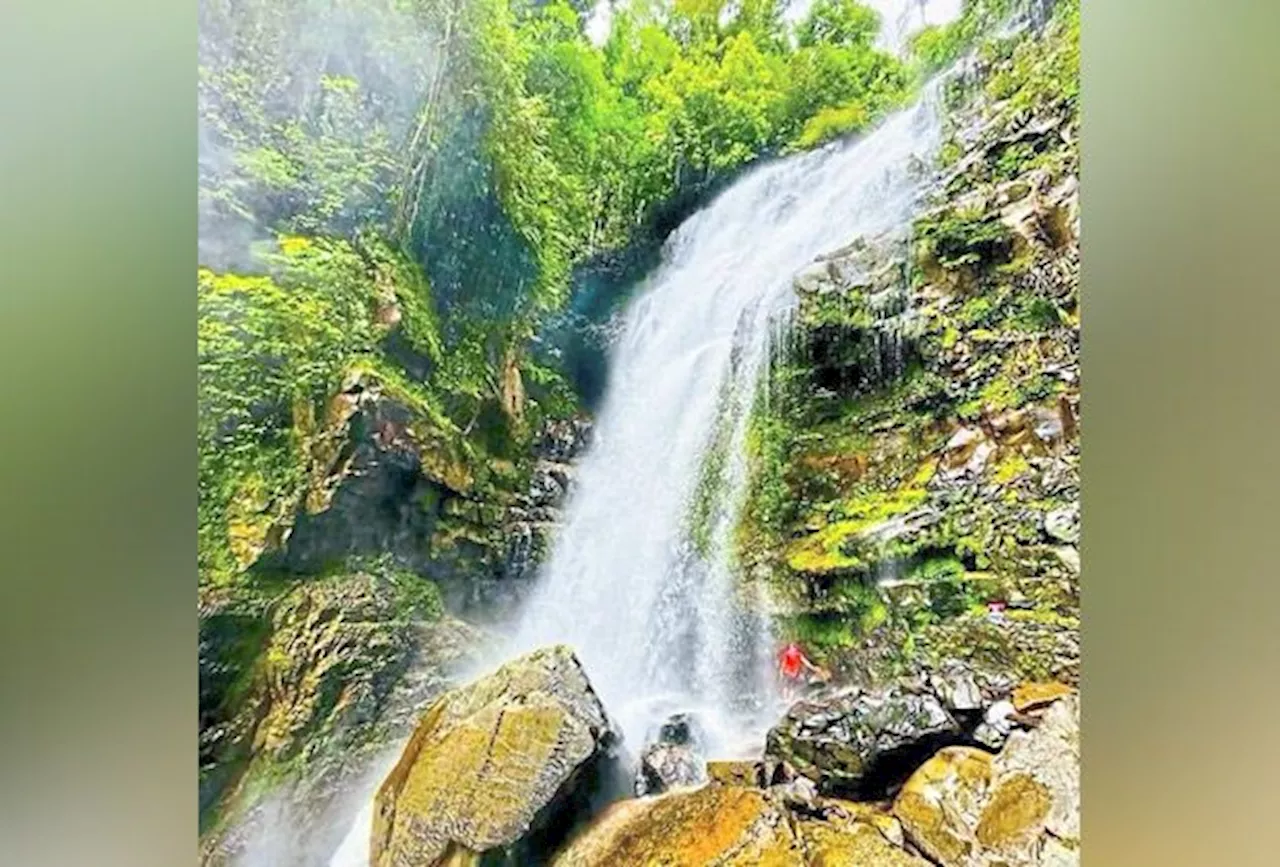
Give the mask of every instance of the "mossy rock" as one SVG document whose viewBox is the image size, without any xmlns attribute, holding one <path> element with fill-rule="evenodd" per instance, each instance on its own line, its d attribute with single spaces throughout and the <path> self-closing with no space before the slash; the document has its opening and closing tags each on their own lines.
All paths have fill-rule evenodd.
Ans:
<svg viewBox="0 0 1280 867">
<path fill-rule="evenodd" d="M 846 867 L 851 864 L 860 867 L 926 867 L 930 863 L 894 844 L 877 828 L 871 824 L 856 822 L 842 828 L 823 822 L 799 822 L 798 829 L 807 853 L 806 863 L 812 867 Z"/>
<path fill-rule="evenodd" d="M 846 818 L 829 820 L 797 816 L 775 793 L 733 785 L 710 785 L 700 789 L 623 802 L 613 806 L 554 859 L 553 867 L 778 867 L 833 867 L 852 864 L 861 867 L 924 867 L 927 863 L 891 842 L 875 825 L 862 819 L 860 811 L 831 810 L 841 802 L 824 801 L 822 807 L 827 814 L 844 814 Z"/>
<path fill-rule="evenodd" d="M 232 864 L 276 810 L 289 810 L 293 820 L 278 835 L 287 849 L 309 838 L 321 846 L 335 830 L 327 825 L 334 797 L 362 773 L 388 743 L 408 734 L 408 715 L 414 703 L 441 690 L 445 670 L 475 638 L 461 622 L 443 617 L 435 585 L 417 576 L 376 571 L 298 579 L 261 575 L 253 585 L 202 595 L 200 666 L 201 696 L 201 812 L 202 864 Z M 432 672 L 407 684 L 404 676 L 415 662 Z"/>
<path fill-rule="evenodd" d="M 706 771 L 708 780 L 714 783 L 744 787 L 755 787 L 763 784 L 765 773 L 764 763 L 756 760 L 713 760 L 706 763 Z"/>
<path fill-rule="evenodd" d="M 893 812 L 902 824 L 908 839 L 936 863 L 949 867 L 973 864 L 976 845 L 969 824 L 977 820 L 972 818 L 986 798 L 991 778 L 991 757 L 983 751 L 967 747 L 949 747 L 937 753 L 916 771 L 904 786 L 895 801 Z"/>
<path fill-rule="evenodd" d="M 468 858 L 484 856 L 485 862 L 519 864 L 552 843 L 546 835 L 569 826 L 589 795 L 593 784 L 606 770 L 617 735 L 574 654 L 565 646 L 554 646 L 514 660 L 487 677 L 442 697 L 426 712 L 397 763 L 376 794 L 370 863 L 376 867 L 409 864 L 427 866 L 468 863 Z"/>
<path fill-rule="evenodd" d="M 1072 693 L 1071 688 L 1063 684 L 1055 682 L 1046 683 L 1024 683 L 1015 688 L 1012 697 L 1012 702 L 1016 710 L 1024 712 L 1043 707 Z"/>
<path fill-rule="evenodd" d="M 619 804 L 608 812 L 553 861 L 554 867 L 602 867 L 606 865 L 717 865 L 723 867 L 730 865 L 804 865 L 803 854 L 787 823 L 783 811 L 760 790 L 731 786 L 708 786 L 701 789 Z"/>
<path fill-rule="evenodd" d="M 1075 693 L 1052 704 L 1039 727 L 1029 732 L 1015 732 L 1000 753 L 994 756 L 968 747 L 950 747 L 939 752 L 913 774 L 895 800 L 892 812 L 900 821 L 908 840 L 941 867 L 1029 867 L 1045 863 L 1079 863 L 1079 730 L 1078 697 Z"/>
<path fill-rule="evenodd" d="M 863 799 L 884 796 L 885 790 L 893 785 L 898 766 L 908 758 L 922 752 L 921 760 L 944 742 L 953 742 L 960 736 L 960 726 L 935 696 L 895 687 L 881 690 L 850 690 L 816 700 L 797 702 L 766 736 L 766 758 L 780 760 L 815 782 L 824 794 Z M 914 765 L 907 765 L 902 776 Z"/>
</svg>

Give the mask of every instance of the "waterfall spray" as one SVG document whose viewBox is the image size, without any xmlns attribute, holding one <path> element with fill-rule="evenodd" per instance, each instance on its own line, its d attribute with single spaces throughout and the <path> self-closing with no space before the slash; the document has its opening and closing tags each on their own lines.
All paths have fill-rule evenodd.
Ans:
<svg viewBox="0 0 1280 867">
<path fill-rule="evenodd" d="M 746 442 L 749 418 L 770 359 L 772 335 L 795 301 L 793 279 L 815 258 L 858 237 L 904 228 L 920 191 L 912 163 L 933 153 L 941 133 L 933 88 L 916 105 L 890 118 L 867 136 L 757 167 L 683 224 L 669 240 L 662 262 L 625 311 L 622 333 L 612 351 L 609 382 L 594 434 L 567 502 L 566 519 L 514 638 L 513 652 L 552 642 L 570 643 L 633 745 L 670 710 L 697 710 L 723 751 L 737 738 L 757 736 L 769 707 L 770 646 L 766 618 L 748 598 L 734 564 L 734 536 L 748 481 Z M 698 514 L 699 484 L 711 486 L 713 507 Z"/>
</svg>

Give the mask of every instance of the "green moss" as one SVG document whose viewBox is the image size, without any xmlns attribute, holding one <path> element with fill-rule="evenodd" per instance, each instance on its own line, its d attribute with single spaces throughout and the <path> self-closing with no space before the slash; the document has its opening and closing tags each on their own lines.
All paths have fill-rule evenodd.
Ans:
<svg viewBox="0 0 1280 867">
<path fill-rule="evenodd" d="M 984 597 L 979 585 L 958 577 L 940 579 L 932 583 L 929 589 L 929 609 L 940 619 L 953 618 L 982 605 Z"/>
<path fill-rule="evenodd" d="M 1012 242 L 1009 231 L 996 214 L 989 213 L 981 205 L 957 210 L 948 210 L 917 221 L 915 229 L 922 257 L 926 262 L 931 259 L 945 269 L 951 270 L 964 266 L 983 264 L 997 265 L 1008 262 L 1012 255 Z"/>
<path fill-rule="evenodd" d="M 705 557 L 709 554 L 714 522 L 718 506 L 724 495 L 723 476 L 729 453 L 730 439 L 732 432 L 728 423 L 730 416 L 724 411 L 731 396 L 726 392 L 721 395 L 720 405 L 712 441 L 704 456 L 687 518 L 691 541 L 698 554 Z"/>
<path fill-rule="evenodd" d="M 827 651 L 854 646 L 858 642 L 853 630 L 853 623 L 843 615 L 829 615 L 803 615 L 781 618 L 779 623 L 783 635 L 817 651 Z"/>
<path fill-rule="evenodd" d="M 1028 332 L 1040 332 L 1059 326 L 1062 322 L 1062 316 L 1057 307 L 1049 300 L 1040 296 L 1029 295 L 1021 297 L 1011 317 L 1011 322 L 1015 328 Z"/>
<path fill-rule="evenodd" d="M 1005 484 L 1020 477 L 1031 469 L 1025 458 L 1018 452 L 1010 451 L 998 463 L 993 474 L 993 481 L 999 484 Z"/>
<path fill-rule="evenodd" d="M 963 564 L 955 555 L 943 554 L 926 557 L 918 562 L 911 571 L 909 577 L 913 579 L 928 581 L 948 580 L 957 578 L 966 572 Z"/>
<path fill-rule="evenodd" d="M 787 551 L 786 562 L 793 571 L 818 574 L 846 570 L 863 570 L 869 565 L 868 552 L 859 544 L 861 536 L 883 522 L 904 515 L 924 502 L 927 496 L 925 488 L 935 468 L 933 464 L 925 464 L 904 486 L 889 492 L 871 490 L 840 503 L 835 510 L 839 518 L 816 533 L 795 543 Z"/>
<path fill-rule="evenodd" d="M 407 572 L 397 583 L 397 588 L 401 591 L 400 604 L 402 608 L 426 619 L 434 620 L 439 618 L 443 612 L 443 604 L 438 587 L 434 582 Z"/>
<path fill-rule="evenodd" d="M 958 162 L 963 153 L 963 149 L 959 143 L 953 139 L 949 139 L 943 143 L 940 149 L 938 159 L 939 165 L 945 168 L 953 165 Z"/>
<path fill-rule="evenodd" d="M 987 95 L 994 100 L 1008 102 L 1007 110 L 1013 113 L 1032 112 L 1049 105 L 1062 103 L 1075 104 L 1079 97 L 1079 0 L 1063 0 L 1055 7 L 1053 24 L 1044 39 L 1023 42 L 1005 53 L 1008 62 L 992 76 L 985 86 Z"/>
<path fill-rule="evenodd" d="M 987 326 L 993 324 L 996 311 L 996 301 L 988 295 L 980 295 L 967 300 L 956 315 L 956 322 L 958 326 L 966 330 Z"/>
<path fill-rule="evenodd" d="M 991 168 L 995 180 L 1012 180 L 1035 166 L 1040 154 L 1031 142 L 1018 142 L 1000 150 Z"/>
<path fill-rule="evenodd" d="M 991 127 L 978 146 L 989 148 L 988 159 L 968 159 L 943 192 L 952 199 L 915 221 L 911 285 L 935 287 L 925 298 L 909 368 L 899 379 L 816 393 L 809 359 L 784 359 L 773 367 L 777 400 L 752 417 L 751 480 L 741 537 L 744 561 L 775 581 L 782 597 L 805 613 L 787 618 L 781 631 L 834 651 L 859 646 L 867 630 L 887 628 L 904 646 L 919 636 L 923 653 L 936 653 L 935 632 L 975 630 L 980 655 L 989 636 L 974 627 L 986 600 L 1028 569 L 1029 550 L 1037 544 L 1038 523 L 1023 518 L 1039 472 L 1014 448 L 1000 447 L 985 478 L 1005 487 L 998 494 L 950 498 L 911 477 L 954 431 L 954 416 L 971 421 L 1051 399 L 1064 386 L 1043 372 L 1046 348 L 1056 357 L 1062 325 L 1071 319 L 1049 299 L 1027 290 L 1035 245 L 1023 244 L 1000 218 L 995 191 L 1018 198 L 1029 190 L 1001 182 L 1047 168 L 1053 181 L 1074 168 L 1074 99 L 1061 76 L 1070 69 L 1075 37 L 1078 2 L 1062 0 L 1046 38 L 986 38 L 981 52 L 1002 79 L 961 88 L 949 84 L 947 98 L 955 110 L 983 112 Z M 866 301 L 855 290 L 803 296 L 790 342 L 808 346 L 843 330 L 867 329 Z M 925 34 L 943 52 L 984 39 L 974 11 L 982 5 L 988 24 L 1004 16 L 990 4 L 972 3 L 967 30 Z M 869 532 L 883 522 L 906 515 L 927 502 L 940 517 L 886 544 Z M 945 168 L 969 157 L 955 136 L 947 138 L 938 163 Z M 884 585 L 888 606 L 869 585 L 871 576 L 892 570 L 909 580 Z M 968 351 L 963 373 L 942 364 L 961 343 Z M 1064 120 L 1046 134 L 1025 135 L 1028 121 Z M 1000 646 L 989 655 L 1010 658 L 1018 649 Z"/>
</svg>

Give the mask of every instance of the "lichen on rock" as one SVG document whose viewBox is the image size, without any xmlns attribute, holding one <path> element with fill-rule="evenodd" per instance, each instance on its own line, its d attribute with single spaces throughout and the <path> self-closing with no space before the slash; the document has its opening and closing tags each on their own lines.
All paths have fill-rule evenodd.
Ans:
<svg viewBox="0 0 1280 867">
<path fill-rule="evenodd" d="M 878 823 L 869 818 L 870 811 L 844 810 L 834 801 L 825 802 L 821 808 L 831 815 L 831 819 L 796 813 L 776 791 L 732 785 L 711 784 L 705 787 L 616 804 L 576 838 L 553 860 L 553 867 L 749 867 L 832 867 L 855 864 L 865 867 L 925 867 L 928 863 L 906 851 L 879 827 L 894 821 L 883 815 Z"/>
<path fill-rule="evenodd" d="M 876 691 L 852 689 L 820 701 L 799 701 L 767 735 L 766 756 L 786 763 L 818 784 L 823 793 L 868 798 L 881 796 L 909 772 L 914 764 L 946 743 L 960 739 L 961 727 L 933 694 L 895 689 Z"/>
<path fill-rule="evenodd" d="M 951 747 L 936 754 L 912 775 L 894 802 L 893 813 L 901 822 L 907 839 L 942 867 L 1023 867 L 1051 863 L 1078 863 L 1080 837 L 1079 814 L 1079 698 L 1075 693 L 1056 699 L 1033 730 L 1014 732 L 1001 752 L 993 756 L 973 748 Z"/>
<path fill-rule="evenodd" d="M 426 711 L 397 764 L 376 793 L 370 863 L 376 867 L 441 865 L 466 855 L 500 863 L 523 864 L 532 856 L 548 851 L 608 775 L 617 735 L 576 658 L 566 646 L 556 646 L 534 652 L 504 665 L 491 675 L 444 695 Z"/>
</svg>

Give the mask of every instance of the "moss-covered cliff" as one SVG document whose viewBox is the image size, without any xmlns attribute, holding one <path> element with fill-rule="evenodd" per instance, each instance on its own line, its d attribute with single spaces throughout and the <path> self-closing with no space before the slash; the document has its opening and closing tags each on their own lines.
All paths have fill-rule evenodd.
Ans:
<svg viewBox="0 0 1280 867">
<path fill-rule="evenodd" d="M 981 38 L 975 58 L 942 87 L 948 136 L 930 173 L 933 193 L 906 236 L 864 239 L 833 253 L 797 280 L 800 307 L 784 332 L 765 401 L 759 401 L 752 437 L 753 482 L 739 541 L 747 573 L 767 582 L 780 608 L 781 631 L 805 641 L 826 661 L 860 680 L 892 677 L 958 657 L 1027 678 L 1078 677 L 1079 310 L 1078 111 L 1078 2 L 1061 2 L 1046 22 L 1023 19 L 1026 30 Z"/>
</svg>

